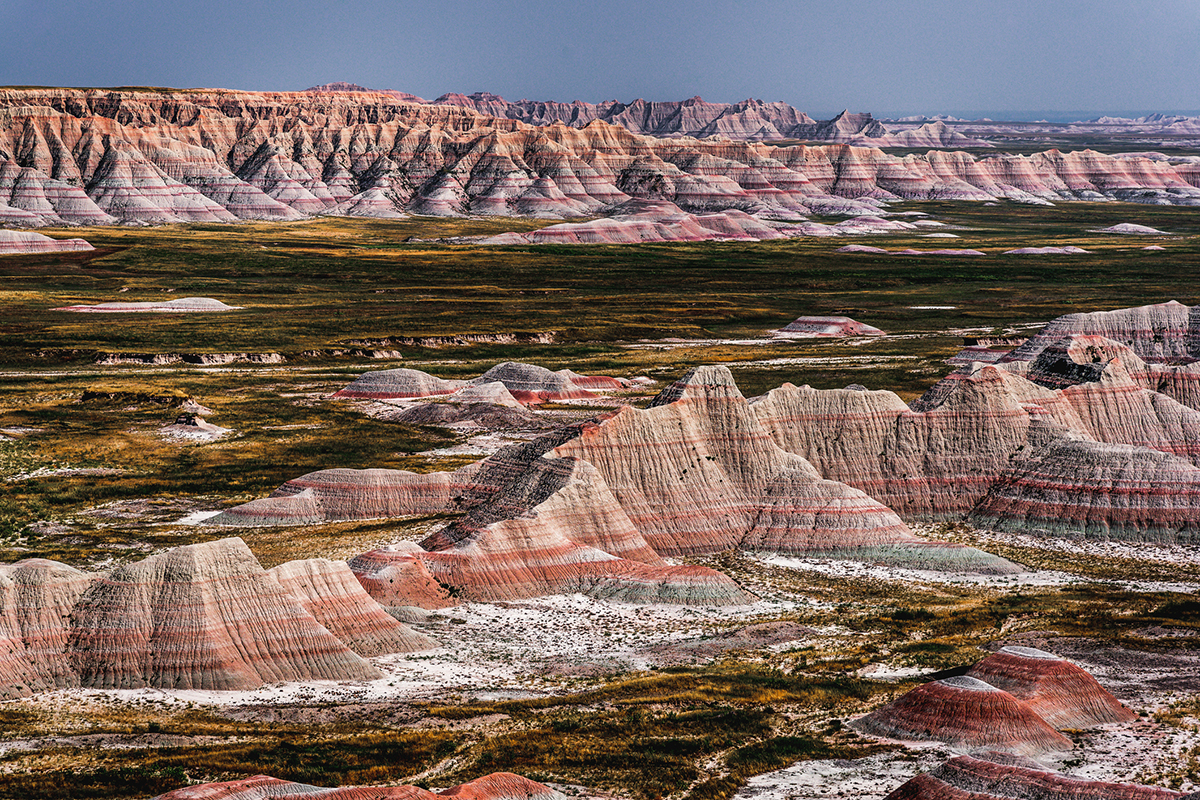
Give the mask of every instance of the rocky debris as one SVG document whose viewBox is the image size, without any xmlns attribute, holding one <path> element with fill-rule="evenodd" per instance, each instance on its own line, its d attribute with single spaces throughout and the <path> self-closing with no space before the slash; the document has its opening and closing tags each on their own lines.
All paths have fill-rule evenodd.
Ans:
<svg viewBox="0 0 1200 800">
<path fill-rule="evenodd" d="M 339 344 L 376 348 L 393 348 L 397 346 L 419 347 L 435 349 L 447 346 L 466 346 L 476 344 L 509 344 L 516 343 L 539 344 L 552 344 L 558 334 L 553 331 L 530 333 L 470 334 L 461 334 L 446 336 L 414 337 L 393 336 L 378 338 L 344 340 Z"/>
<path fill-rule="evenodd" d="M 466 384 L 462 381 L 441 379 L 416 369 L 399 368 L 390 370 L 364 373 L 347 386 L 337 392 L 332 396 L 342 398 L 393 399 L 418 398 L 451 394 Z"/>
<path fill-rule="evenodd" d="M 1009 645 L 972 666 L 967 674 L 1005 691 L 1028 704 L 1034 711 L 1056 729 L 1085 729 L 1116 722 L 1129 722 L 1136 718 L 1136 714 L 1119 701 L 1083 669 L 1050 653 L 1033 648 Z"/>
<path fill-rule="evenodd" d="M 733 650 L 758 650 L 804 639 L 816 635 L 814 630 L 790 621 L 777 621 L 773 622 L 758 623 L 727 631 L 723 631 L 706 638 L 656 646 L 645 652 L 657 666 L 691 665 L 706 662 Z"/>
<path fill-rule="evenodd" d="M 1009 250 L 1002 253 L 1004 255 L 1054 255 L 1077 254 L 1086 254 L 1091 252 L 1075 246 L 1045 246 L 1043 247 L 1026 247 Z"/>
<path fill-rule="evenodd" d="M 168 437 L 204 441 L 212 441 L 232 433 L 232 430 L 208 422 L 196 413 L 185 412 L 179 415 L 173 423 L 159 429 L 160 434 Z"/>
<path fill-rule="evenodd" d="M 269 364 L 284 363 L 287 359 L 282 354 L 273 352 L 255 353 L 244 352 L 234 353 L 122 353 L 108 352 L 98 354 L 94 363 L 101 365 L 124 365 L 128 364 L 143 365 L 189 364 L 203 366 L 221 365 L 242 363 Z"/>
<path fill-rule="evenodd" d="M 364 657 L 424 650 L 437 646 L 432 640 L 403 624 L 387 613 L 365 590 L 347 564 L 321 558 L 288 562 L 268 571 L 287 592 L 297 599 L 316 620 L 357 654 Z"/>
<path fill-rule="evenodd" d="M 886 800 L 1040 800 L 1072 798 L 1076 800 L 1183 800 L 1183 793 L 1156 787 L 1089 780 L 1052 771 L 1033 763 L 1008 763 L 992 754 L 958 756 L 931 771 L 918 775 L 887 795 Z"/>
<path fill-rule="evenodd" d="M 181 313 L 197 313 L 220 312 L 239 310 L 240 307 L 229 306 L 215 299 L 199 297 L 188 297 L 162 301 L 128 302 L 108 302 L 95 305 L 76 305 L 52 309 L 58 311 L 67 311 L 87 313 L 134 313 L 139 312 L 160 313 L 164 312 Z"/>
<path fill-rule="evenodd" d="M 802 338 L 825 337 L 865 336 L 885 335 L 882 330 L 856 321 L 848 317 L 838 316 L 802 316 L 772 334 L 776 338 Z"/>
<path fill-rule="evenodd" d="M 413 786 L 386 786 L 323 788 L 283 780 L 261 775 L 246 779 L 184 787 L 159 796 L 153 800 L 290 800 L 303 797 L 319 797 L 323 800 L 434 800 L 457 797 L 463 800 L 566 800 L 565 796 L 547 786 L 511 773 L 493 773 L 476 780 L 435 793 Z"/>
<path fill-rule="evenodd" d="M 905 741 L 939 741 L 967 751 L 1000 750 L 1033 757 L 1064 753 L 1073 749 L 1073 743 L 1038 716 L 1029 705 L 1004 691 L 972 677 L 958 676 L 934 681 L 917 687 L 886 706 L 852 722 L 851 727 L 872 735 Z"/>
<path fill-rule="evenodd" d="M 866 215 L 893 199 L 1011 200 L 1028 203 L 1112 199 L 1150 204 L 1200 204 L 1200 170 L 1161 158 L 1052 150 L 1028 155 L 1001 154 L 980 158 L 966 152 L 932 149 L 922 155 L 894 156 L 875 148 L 837 143 L 886 135 L 887 130 L 869 116 L 846 113 L 822 124 L 783 110 L 785 131 L 754 119 L 766 107 L 749 104 L 700 126 L 699 136 L 747 134 L 752 138 L 794 137 L 834 143 L 783 147 L 724 138 L 655 138 L 594 118 L 582 128 L 531 124 L 504 116 L 480 114 L 475 103 L 417 104 L 379 93 L 132 92 L 64 89 L 9 89 L 0 91 L 0 219 L 9 225 L 214 222 L 248 219 L 288 220 L 326 213 L 395 215 L 399 213 L 514 215 L 573 218 L 604 214 L 631 199 L 671 202 L 694 217 L 741 212 L 712 222 L 732 236 L 747 237 L 746 225 L 768 232 L 767 218 L 792 219 L 812 213 Z M 652 104 L 633 104 L 610 118 L 635 130 L 660 130 L 659 124 L 638 127 L 633 120 L 659 118 Z M 697 100 L 686 113 L 707 116 Z"/>
<path fill-rule="evenodd" d="M 1146 236 L 1149 235 L 1170 235 L 1165 232 L 1148 226 L 1130 223 L 1121 223 L 1106 228 L 1094 230 L 1090 232 L 1124 235 Z"/>
<path fill-rule="evenodd" d="M 51 238 L 35 232 L 26 231 L 0 230 L 0 255 L 21 254 L 30 254 L 79 251 L 91 251 L 95 248 L 83 239 L 77 238 L 60 240 Z"/>
</svg>

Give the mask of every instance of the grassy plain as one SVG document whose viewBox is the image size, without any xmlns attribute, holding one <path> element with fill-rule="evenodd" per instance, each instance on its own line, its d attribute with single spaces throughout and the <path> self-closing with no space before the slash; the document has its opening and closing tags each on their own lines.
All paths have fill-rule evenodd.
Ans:
<svg viewBox="0 0 1200 800">
<path fill-rule="evenodd" d="M 913 399 L 951 369 L 943 363 L 970 336 L 1022 331 L 1064 313 L 1162 302 L 1200 303 L 1200 218 L 1193 209 L 1112 204 L 1063 204 L 1055 208 L 948 203 L 904 204 L 949 225 L 957 240 L 924 238 L 918 232 L 869 238 L 867 243 L 890 249 L 975 248 L 988 254 L 974 259 L 837 254 L 845 239 L 620 246 L 486 247 L 446 240 L 541 226 L 528 220 L 320 220 L 302 223 L 51 230 L 50 234 L 88 238 L 97 252 L 0 258 L 0 432 L 0 562 L 39 555 L 99 567 L 206 536 L 195 528 L 168 524 L 194 509 L 216 509 L 263 495 L 290 477 L 329 466 L 435 468 L 460 464 L 417 455 L 456 440 L 448 430 L 381 422 L 328 395 L 364 370 L 409 365 L 446 377 L 471 377 L 503 359 L 668 381 L 697 363 L 727 363 L 748 396 L 789 381 L 825 388 L 858 383 Z M 844 732 L 836 722 L 909 686 L 858 680 L 853 672 L 877 660 L 937 670 L 969 662 L 1000 634 L 1041 630 L 1123 647 L 1166 648 L 1187 640 L 1150 641 L 1138 633 L 1149 626 L 1200 630 L 1195 602 L 1172 592 L 1128 592 L 1103 583 L 1112 579 L 1195 580 L 1194 569 L 1120 558 L 1095 559 L 1006 544 L 998 552 L 1027 564 L 1082 576 L 1079 583 L 1018 590 L 838 577 L 776 568 L 729 553 L 707 560 L 756 592 L 811 600 L 813 610 L 791 615 L 802 624 L 827 625 L 833 610 L 849 634 L 835 645 L 733 656 L 715 665 L 603 679 L 588 691 L 529 701 L 430 704 L 354 715 L 321 724 L 263 723 L 220 712 L 118 704 L 67 710 L 12 704 L 0 708 L 4 739 L 58 736 L 177 737 L 117 750 L 71 740 L 0 758 L 0 796 L 141 798 L 189 782 L 265 773 L 325 785 L 415 780 L 444 785 L 498 769 L 623 791 L 634 797 L 727 797 L 750 776 L 802 758 L 856 756 L 875 746 Z M 339 558 L 428 524 L 369 522 L 244 534 L 265 565 L 314 554 Z M 802 314 L 843 314 L 903 336 L 864 343 L 808 341 L 746 343 Z M 402 362 L 301 353 L 387 338 L 554 332 L 553 344 L 493 343 L 434 348 L 378 344 L 403 353 Z M 52 311 L 57 305 L 211 296 L 244 310 L 214 315 L 86 315 Z M 179 412 L 167 395 L 194 397 L 236 435 L 203 445 L 161 438 L 156 432 Z M 282 353 L 280 364 L 101 366 L 102 353 L 223 353 Z M 1087 233 L 1122 221 L 1151 225 L 1172 235 L 1145 239 Z M 1053 244 L 1087 247 L 1088 256 L 1003 256 L 1003 249 Z M 971 531 L 947 527 L 934 535 L 970 543 Z M 112 399 L 82 400 L 86 390 L 126 393 Z"/>
</svg>

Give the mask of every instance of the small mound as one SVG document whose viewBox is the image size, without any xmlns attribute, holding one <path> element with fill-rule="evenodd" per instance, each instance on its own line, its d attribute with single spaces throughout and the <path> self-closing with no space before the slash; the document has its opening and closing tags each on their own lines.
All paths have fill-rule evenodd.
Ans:
<svg viewBox="0 0 1200 800">
<path fill-rule="evenodd" d="M 390 418 L 395 421 L 412 425 L 429 425 L 436 426 L 467 425 L 490 431 L 540 430 L 553 428 L 558 426 L 522 408 L 511 408 L 486 402 L 455 403 L 438 402 L 424 404 L 407 409 Z"/>
<path fill-rule="evenodd" d="M 1130 721 L 1137 716 L 1108 692 L 1086 671 L 1052 654 L 1031 648 L 1008 646 L 973 666 L 967 674 L 1004 690 L 1028 704 L 1040 716 L 1056 729 L 1085 729 L 1109 723 Z"/>
<path fill-rule="evenodd" d="M 520 410 L 524 406 L 513 397 L 503 383 L 496 381 L 494 382 L 470 385 L 465 386 L 448 398 L 448 402 L 465 403 L 487 403 Z"/>
<path fill-rule="evenodd" d="M 424 372 L 413 369 L 400 368 L 366 373 L 360 376 L 347 386 L 332 395 L 339 398 L 384 399 L 396 399 L 417 398 L 450 394 L 465 385 L 463 381 L 441 379 Z"/>
<path fill-rule="evenodd" d="M 1137 224 L 1127 223 L 1120 223 L 1107 228 L 1091 230 L 1090 232 L 1123 235 L 1134 235 L 1138 236 L 1155 235 L 1170 235 L 1165 232 L 1151 227 Z"/>
<path fill-rule="evenodd" d="M 887 249 L 872 246 L 853 244 L 837 248 L 835 252 L 844 253 L 875 254 L 888 254 Z"/>
<path fill-rule="evenodd" d="M 853 722 L 852 727 L 869 734 L 887 738 L 914 741 L 940 741 L 954 747 L 970 750 L 999 749 L 1030 757 L 1050 752 L 1064 752 L 1073 749 L 1071 741 L 1056 731 L 1027 704 L 1008 693 L 973 677 L 957 676 L 927 683 L 912 690 L 891 703 Z"/>
<path fill-rule="evenodd" d="M 494 773 L 437 793 L 410 785 L 388 786 L 322 788 L 261 775 L 246 779 L 184 787 L 159 796 L 153 800 L 270 800 L 275 797 L 284 800 L 310 796 L 328 800 L 443 800 L 448 797 L 463 800 L 567 800 L 563 795 L 547 786 L 511 773 Z"/>
<path fill-rule="evenodd" d="M 843 316 L 801 316 L 774 333 L 776 338 L 842 337 L 849 336 L 874 336 L 885 335 L 884 331 Z"/>
<path fill-rule="evenodd" d="M 79 305 L 56 308 L 52 310 L 85 313 L 195 313 L 224 312 L 241 309 L 211 298 L 189 297 L 165 301 L 129 302 L 111 302 L 94 305 Z"/>
<path fill-rule="evenodd" d="M 504 385 L 516 400 L 527 405 L 536 403 L 553 402 L 569 399 L 597 399 L 597 395 L 578 386 L 568 377 L 536 365 L 514 362 L 504 362 L 493 367 L 477 378 L 469 382 L 472 385 L 479 385 L 498 381 Z"/>
<path fill-rule="evenodd" d="M 1054 246 L 1047 246 L 1043 247 L 1027 247 L 1004 251 L 1003 255 L 1042 255 L 1065 254 L 1085 254 L 1091 252 L 1082 248 L 1071 246 L 1060 247 Z"/>
<path fill-rule="evenodd" d="M 0 230 L 0 255 L 25 254 L 33 254 L 72 251 L 91 251 L 95 248 L 83 239 L 78 238 L 59 240 L 31 231 Z"/>
</svg>

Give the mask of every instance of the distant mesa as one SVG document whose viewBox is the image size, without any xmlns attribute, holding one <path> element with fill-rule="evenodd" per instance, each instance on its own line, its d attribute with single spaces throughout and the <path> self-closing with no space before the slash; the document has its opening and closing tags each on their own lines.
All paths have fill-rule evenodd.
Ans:
<svg viewBox="0 0 1200 800">
<path fill-rule="evenodd" d="M 772 334 L 777 338 L 817 338 L 859 336 L 876 336 L 885 335 L 884 331 L 843 316 L 802 316 Z"/>
<path fill-rule="evenodd" d="M 1092 780 L 1051 771 L 1037 764 L 989 753 L 975 756 L 965 755 L 951 759 L 934 770 L 918 775 L 887 795 L 886 800 L 1045 800 L 1049 798 L 1074 798 L 1078 800 L 1186 800 L 1184 793 L 1156 787 Z"/>
<path fill-rule="evenodd" d="M 303 797 L 318 797 L 322 800 L 434 800 L 457 798 L 461 800 L 566 800 L 565 796 L 549 787 L 511 773 L 494 773 L 437 793 L 413 786 L 385 786 L 322 788 L 261 775 L 246 779 L 184 787 L 158 796 L 155 800 L 285 800 Z"/>
<path fill-rule="evenodd" d="M 91 251 L 95 248 L 86 241 L 80 238 L 66 239 L 54 239 L 32 231 L 0 230 L 0 255 L 53 253 L 58 252 Z M 0 207 L 0 214 L 4 211 Z"/>
<path fill-rule="evenodd" d="M 333 82 L 331 83 L 314 86 L 304 90 L 307 93 L 360 93 L 379 94 L 394 98 L 403 102 L 422 103 L 429 102 L 412 94 L 390 89 L 384 90 L 377 90 L 346 82 Z"/>
<path fill-rule="evenodd" d="M 229 306 L 215 299 L 199 297 L 189 297 L 163 301 L 127 302 L 109 302 L 93 305 L 78 305 L 56 308 L 52 310 L 86 313 L 196 313 L 222 312 L 236 310 L 241 307 Z"/>
<path fill-rule="evenodd" d="M 973 677 L 959 676 L 934 681 L 917 687 L 886 706 L 853 722 L 851 727 L 876 736 L 907 741 L 939 741 L 964 750 L 1001 750 L 1034 757 L 1071 751 L 1073 743 L 1055 730 L 1025 703 L 1006 692 Z"/>
<path fill-rule="evenodd" d="M 1138 224 L 1128 223 L 1121 223 L 1105 228 L 1096 230 L 1091 232 L 1124 235 L 1147 236 L 1170 235 L 1165 232 L 1151 227 Z"/>
<path fill-rule="evenodd" d="M 239 538 L 175 548 L 103 574 L 84 573 L 58 562 L 36 559 L 0 566 L 0 697 L 19 697 L 57 688 L 86 687 L 108 689 L 140 688 L 222 690 L 253 689 L 266 683 L 309 680 L 370 680 L 382 675 L 362 656 L 426 649 L 433 643 L 392 618 L 364 592 L 345 564 L 319 561 L 292 562 L 267 572 Z"/>
</svg>

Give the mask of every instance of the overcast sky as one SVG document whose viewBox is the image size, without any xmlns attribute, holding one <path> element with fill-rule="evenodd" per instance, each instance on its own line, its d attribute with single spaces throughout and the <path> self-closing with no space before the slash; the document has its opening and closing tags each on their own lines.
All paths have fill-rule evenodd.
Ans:
<svg viewBox="0 0 1200 800">
<path fill-rule="evenodd" d="M 337 80 L 410 92 L 430 99 L 449 91 L 491 91 L 510 99 L 585 100 L 680 99 L 696 95 L 728 103 L 749 97 L 785 101 L 815 116 L 827 117 L 844 108 L 887 116 L 914 114 L 1200 111 L 1200 0 L 699 0 L 597 0 L 442 0 L 206 0 L 0 0 L 0 85 L 219 87 L 250 90 L 294 90 Z"/>
</svg>

